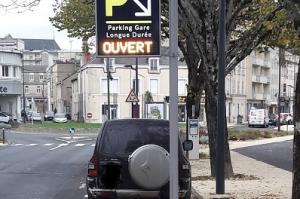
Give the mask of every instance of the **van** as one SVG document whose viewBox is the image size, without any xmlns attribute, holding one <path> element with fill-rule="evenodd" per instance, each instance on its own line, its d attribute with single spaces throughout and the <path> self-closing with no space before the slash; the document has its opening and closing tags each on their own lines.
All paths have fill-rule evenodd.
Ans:
<svg viewBox="0 0 300 199">
<path fill-rule="evenodd" d="M 259 126 L 268 127 L 269 121 L 269 115 L 267 110 L 263 109 L 251 109 L 248 116 L 248 126 L 250 127 Z"/>
</svg>

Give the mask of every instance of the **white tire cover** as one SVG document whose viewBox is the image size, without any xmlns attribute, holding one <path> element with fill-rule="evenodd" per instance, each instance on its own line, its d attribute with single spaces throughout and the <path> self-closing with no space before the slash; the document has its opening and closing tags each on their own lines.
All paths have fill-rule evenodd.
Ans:
<svg viewBox="0 0 300 199">
<path fill-rule="evenodd" d="M 128 160 L 129 172 L 132 178 L 137 185 L 143 188 L 148 189 L 156 189 L 161 187 L 166 184 L 169 180 L 169 168 L 170 156 L 168 152 L 163 148 L 157 145 L 150 144 L 142 146 L 137 149 L 130 155 Z"/>
</svg>

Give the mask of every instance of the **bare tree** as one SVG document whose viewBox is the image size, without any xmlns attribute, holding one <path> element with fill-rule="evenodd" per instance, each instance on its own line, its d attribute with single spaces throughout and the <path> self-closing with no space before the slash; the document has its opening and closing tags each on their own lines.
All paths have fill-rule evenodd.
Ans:
<svg viewBox="0 0 300 199">
<path fill-rule="evenodd" d="M 6 0 L 3 2 L 2 0 L 0 3 L 0 10 L 7 12 L 9 11 L 16 10 L 18 12 L 23 12 L 31 9 L 39 4 L 41 0 Z"/>
</svg>

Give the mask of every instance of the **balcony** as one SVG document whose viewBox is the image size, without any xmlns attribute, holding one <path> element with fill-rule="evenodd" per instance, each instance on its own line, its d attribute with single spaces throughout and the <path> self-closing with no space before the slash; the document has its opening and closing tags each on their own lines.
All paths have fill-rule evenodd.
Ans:
<svg viewBox="0 0 300 199">
<path fill-rule="evenodd" d="M 252 82 L 266 84 L 270 84 L 270 77 L 257 75 L 252 75 Z"/>
<path fill-rule="evenodd" d="M 260 100 L 264 100 L 264 95 L 262 94 L 254 93 L 253 95 L 253 99 Z"/>
<path fill-rule="evenodd" d="M 253 57 L 253 65 L 260 66 L 266 68 L 271 68 L 271 63 L 269 62 L 270 61 L 262 58 L 257 57 Z"/>
</svg>

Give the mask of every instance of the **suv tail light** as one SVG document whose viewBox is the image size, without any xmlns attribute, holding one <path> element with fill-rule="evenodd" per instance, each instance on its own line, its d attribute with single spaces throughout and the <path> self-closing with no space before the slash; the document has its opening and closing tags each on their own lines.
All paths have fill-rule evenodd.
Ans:
<svg viewBox="0 0 300 199">
<path fill-rule="evenodd" d="M 92 177 L 96 177 L 98 176 L 98 172 L 97 159 L 94 155 L 90 160 L 88 164 L 88 176 Z"/>
</svg>

